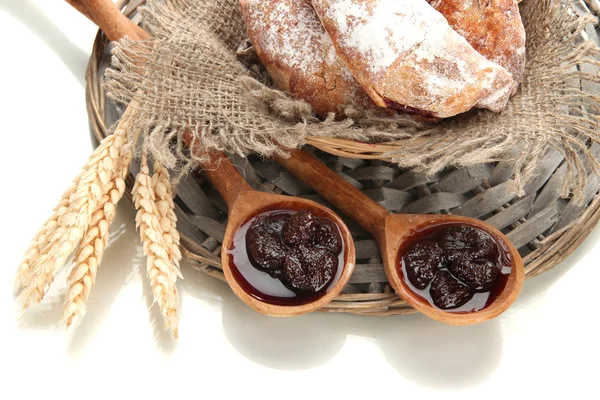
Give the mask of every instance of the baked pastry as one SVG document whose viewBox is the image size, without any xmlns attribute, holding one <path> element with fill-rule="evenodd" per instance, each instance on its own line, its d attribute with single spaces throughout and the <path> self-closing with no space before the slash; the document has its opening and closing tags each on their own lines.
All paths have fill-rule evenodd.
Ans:
<svg viewBox="0 0 600 400">
<path fill-rule="evenodd" d="M 446 19 L 425 0 L 312 0 L 312 4 L 335 46 L 337 53 L 376 104 L 419 113 L 426 116 L 446 118 L 468 111 L 474 107 L 487 108 L 498 113 L 504 108 L 510 96 L 513 84 L 512 76 L 502 67 L 488 60 L 476 51 L 466 40 L 450 27 Z"/>
<path fill-rule="evenodd" d="M 322 26 L 314 10 L 307 0 L 239 0 L 248 35 L 261 61 L 268 71 L 278 89 L 292 94 L 310 104 L 318 115 L 324 116 L 331 112 L 338 113 L 343 105 L 358 105 L 360 108 L 386 110 L 376 106 L 337 55 L 332 42 Z"/>
<path fill-rule="evenodd" d="M 429 0 L 430 4 L 446 18 L 451 27 L 464 37 L 476 50 L 488 59 L 500 65 L 512 74 L 513 84 L 512 93 L 515 93 L 523 79 L 526 60 L 526 34 L 519 11 L 518 2 L 514 0 Z"/>
</svg>

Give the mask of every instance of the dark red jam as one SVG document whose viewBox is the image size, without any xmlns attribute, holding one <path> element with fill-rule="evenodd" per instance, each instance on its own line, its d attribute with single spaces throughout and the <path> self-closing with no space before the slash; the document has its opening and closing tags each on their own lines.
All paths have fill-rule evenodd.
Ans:
<svg viewBox="0 0 600 400">
<path fill-rule="evenodd" d="M 402 277 L 409 288 L 436 308 L 446 311 L 467 313 L 479 311 L 489 306 L 502 292 L 505 287 L 512 269 L 512 258 L 504 241 L 474 226 L 464 224 L 448 223 L 429 226 L 414 232 L 401 247 L 398 254 L 398 263 Z"/>
<path fill-rule="evenodd" d="M 388 107 L 405 114 L 414 115 L 418 115 L 422 116 L 426 118 L 436 118 L 436 114 L 434 112 L 426 110 L 422 110 L 412 107 L 400 104 L 388 98 L 384 98 L 385 103 Z"/>
<path fill-rule="evenodd" d="M 244 290 L 259 300 L 278 305 L 299 305 L 309 303 L 321 297 L 330 290 L 340 278 L 344 264 L 344 245 L 340 229 L 336 223 L 329 219 L 316 216 L 309 211 L 274 210 L 258 214 L 241 226 L 234 236 L 233 247 L 229 253 L 233 263 L 232 273 L 237 281 Z"/>
</svg>

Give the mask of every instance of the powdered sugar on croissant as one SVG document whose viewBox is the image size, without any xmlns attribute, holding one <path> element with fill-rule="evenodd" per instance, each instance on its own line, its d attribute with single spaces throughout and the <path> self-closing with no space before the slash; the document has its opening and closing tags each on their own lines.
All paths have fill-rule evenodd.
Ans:
<svg viewBox="0 0 600 400">
<path fill-rule="evenodd" d="M 461 36 L 450 27 L 446 19 L 424 0 L 311 0 L 325 29 L 333 40 L 337 53 L 377 105 L 412 109 L 433 116 L 445 118 L 465 112 L 474 107 L 486 108 L 498 112 L 504 108 L 510 95 L 513 82 L 511 75 L 501 66 L 488 60 L 480 54 Z"/>
<path fill-rule="evenodd" d="M 517 0 L 428 0 L 430 4 L 446 18 L 451 27 L 464 37 L 477 51 L 490 60 L 500 65 L 511 73 L 514 81 L 512 92 L 516 91 L 523 78 L 526 60 L 526 34 L 520 14 Z"/>
<path fill-rule="evenodd" d="M 368 109 L 377 109 L 381 112 L 388 111 L 375 105 L 342 61 L 337 55 L 331 39 L 322 26 L 313 8 L 307 0 L 240 0 L 241 9 L 249 36 L 262 63 L 266 67 L 276 86 L 281 90 L 289 92 L 309 103 L 318 115 L 326 115 L 331 112 L 338 113 L 343 106 L 354 105 Z"/>
</svg>

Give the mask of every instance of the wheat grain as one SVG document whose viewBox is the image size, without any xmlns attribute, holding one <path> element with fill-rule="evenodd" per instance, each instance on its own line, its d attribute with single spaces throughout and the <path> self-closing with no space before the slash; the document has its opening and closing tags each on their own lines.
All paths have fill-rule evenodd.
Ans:
<svg viewBox="0 0 600 400">
<path fill-rule="evenodd" d="M 174 269 L 169 256 L 172 249 L 165 244 L 160 223 L 161 217 L 157 205 L 152 179 L 150 175 L 145 155 L 143 154 L 140 173 L 136 176 L 136 181 L 132 192 L 135 206 L 138 211 L 136 217 L 136 225 L 139 229 L 144 253 L 147 258 L 147 275 L 150 281 L 154 302 L 158 304 L 165 323 L 166 329 L 171 330 L 174 337 L 178 337 L 178 294 L 176 284 L 177 275 L 173 273 Z"/>
<path fill-rule="evenodd" d="M 181 274 L 179 266 L 182 257 L 180 247 L 180 235 L 176 228 L 177 220 L 173 198 L 173 193 L 168 171 L 160 162 L 154 162 L 154 173 L 152 178 L 152 182 L 156 198 L 157 209 L 160 216 L 159 224 L 162 231 L 163 240 L 168 249 L 169 260 L 173 269 L 173 274 L 181 278 Z"/>
<path fill-rule="evenodd" d="M 62 208 L 60 215 L 56 214 L 56 227 L 50 235 L 46 235 L 43 242 L 29 253 L 28 271 L 17 279 L 22 287 L 19 299 L 25 310 L 31 305 L 40 302 L 53 280 L 55 275 L 65 263 L 81 240 L 92 218 L 93 213 L 102 197 L 107 191 L 107 186 L 115 174 L 116 163 L 126 139 L 125 130 L 121 130 L 103 140 L 100 145 L 91 155 L 78 182 L 74 192 L 69 195 L 69 203 L 66 209 Z"/>
<path fill-rule="evenodd" d="M 79 248 L 74 257 L 75 264 L 68 278 L 69 289 L 62 319 L 68 328 L 84 316 L 86 309 L 86 304 L 95 281 L 97 269 L 101 262 L 109 236 L 110 226 L 116 215 L 116 206 L 123 196 L 126 188 L 125 179 L 127 175 L 131 159 L 131 150 L 123 148 L 118 169 L 113 179 L 107 187 L 108 193 L 103 196 L 93 214 L 91 222 Z"/>
</svg>

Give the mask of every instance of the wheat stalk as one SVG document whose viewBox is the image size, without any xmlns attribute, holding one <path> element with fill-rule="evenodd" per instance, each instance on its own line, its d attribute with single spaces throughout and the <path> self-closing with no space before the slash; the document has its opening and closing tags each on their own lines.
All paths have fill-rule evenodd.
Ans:
<svg viewBox="0 0 600 400">
<path fill-rule="evenodd" d="M 91 155 L 77 183 L 75 191 L 66 196 L 69 190 L 63 196 L 61 203 L 65 202 L 68 196 L 68 206 L 59 208 L 60 213 L 56 211 L 50 219 L 56 219 L 50 225 L 53 230 L 50 234 L 39 234 L 45 239 L 40 243 L 34 243 L 26 253 L 27 265 L 26 271 L 19 269 L 17 279 L 22 288 L 19 298 L 24 310 L 33 304 L 39 303 L 43 298 L 55 275 L 65 263 L 81 240 L 90 223 L 98 203 L 107 192 L 107 186 L 113 177 L 122 148 L 126 140 L 125 130 L 123 129 L 104 139 L 96 150 Z"/>
<path fill-rule="evenodd" d="M 177 313 L 178 299 L 176 284 L 177 275 L 176 270 L 171 261 L 171 247 L 165 244 L 163 233 L 160 222 L 162 218 L 157 205 L 153 182 L 149 172 L 145 153 L 142 157 L 141 169 L 136 177 L 136 181 L 132 192 L 135 207 L 138 211 L 136 217 L 136 225 L 139 229 L 144 253 L 147 258 L 147 275 L 150 281 L 154 302 L 158 304 L 164 319 L 166 329 L 171 330 L 174 337 L 178 338 L 178 317 Z"/>
<path fill-rule="evenodd" d="M 100 264 L 109 238 L 110 226 L 116 215 L 116 206 L 123 196 L 126 188 L 125 178 L 127 176 L 132 155 L 130 148 L 124 148 L 118 164 L 118 169 L 113 178 L 107 186 L 108 193 L 103 195 L 92 216 L 91 222 L 79 248 L 74 257 L 75 264 L 68 278 L 69 288 L 62 319 L 66 324 L 67 328 L 80 320 L 84 316 L 86 309 L 86 304 L 95 281 L 97 268 Z"/>
</svg>

